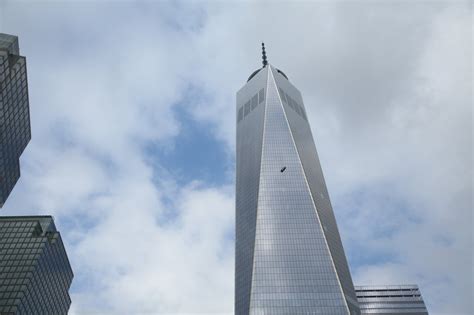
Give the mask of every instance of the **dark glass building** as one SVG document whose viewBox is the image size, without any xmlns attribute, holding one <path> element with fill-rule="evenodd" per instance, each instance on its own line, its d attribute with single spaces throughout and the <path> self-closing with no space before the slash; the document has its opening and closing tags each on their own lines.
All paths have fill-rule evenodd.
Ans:
<svg viewBox="0 0 474 315">
<path fill-rule="evenodd" d="M 13 217 L 5 216 L 0 218 L 0 314 L 4 315 L 19 314 L 67 314 L 71 303 L 68 291 L 72 281 L 73 274 L 60 234 L 57 230 L 51 216 L 29 216 Z"/>
<path fill-rule="evenodd" d="M 388 286 L 356 286 L 355 288 L 361 312 L 361 314 L 384 315 L 397 315 L 401 314 L 414 315 L 428 315 L 428 312 L 423 300 L 421 293 L 417 285 L 392 285 Z"/>
<path fill-rule="evenodd" d="M 19 158 L 31 138 L 28 97 L 28 87 L 27 80 L 26 61 L 25 57 L 19 55 L 18 37 L 0 33 L 0 207 L 2 207 L 20 176 Z"/>
<path fill-rule="evenodd" d="M 236 113 L 237 123 L 236 194 L 236 255 L 235 278 L 235 314 L 360 314 L 351 276 L 334 215 L 301 94 L 282 71 L 267 63 L 264 49 L 263 67 L 252 74 L 243 88 L 238 91 Z"/>
</svg>

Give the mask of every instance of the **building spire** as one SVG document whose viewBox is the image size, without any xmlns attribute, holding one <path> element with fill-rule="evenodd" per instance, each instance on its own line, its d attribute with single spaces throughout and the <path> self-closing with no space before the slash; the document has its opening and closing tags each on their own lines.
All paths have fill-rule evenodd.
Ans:
<svg viewBox="0 0 474 315">
<path fill-rule="evenodd" d="M 266 55 L 264 43 L 262 41 L 262 62 L 264 68 L 267 64 L 268 64 Z"/>
</svg>

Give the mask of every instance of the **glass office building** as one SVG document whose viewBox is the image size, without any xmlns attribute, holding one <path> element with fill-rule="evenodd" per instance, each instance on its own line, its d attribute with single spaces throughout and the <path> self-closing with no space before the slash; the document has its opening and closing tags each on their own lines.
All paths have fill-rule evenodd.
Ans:
<svg viewBox="0 0 474 315">
<path fill-rule="evenodd" d="M 237 125 L 236 192 L 236 255 L 235 278 L 235 314 L 356 314 L 360 313 L 348 265 L 343 248 L 301 94 L 282 71 L 267 63 L 264 51 L 263 67 L 252 74 L 243 88 L 238 91 L 236 113 Z"/>
<path fill-rule="evenodd" d="M 27 216 L 13 217 L 5 216 L 0 218 L 0 314 L 4 315 L 23 314 L 67 314 L 71 303 L 68 291 L 72 281 L 73 274 L 60 234 L 57 230 L 51 216 Z"/>
<path fill-rule="evenodd" d="M 0 33 L 0 207 L 2 207 L 20 176 L 19 158 L 31 138 L 28 97 L 28 87 L 27 80 L 26 61 L 25 57 L 21 56 L 19 51 L 18 38 L 14 36 Z"/>
<path fill-rule="evenodd" d="M 428 315 L 428 312 L 423 300 L 421 293 L 417 285 L 392 285 L 388 286 L 355 286 L 356 293 L 360 308 L 361 314 L 382 315 L 397 315 L 401 314 L 412 315 Z"/>
</svg>

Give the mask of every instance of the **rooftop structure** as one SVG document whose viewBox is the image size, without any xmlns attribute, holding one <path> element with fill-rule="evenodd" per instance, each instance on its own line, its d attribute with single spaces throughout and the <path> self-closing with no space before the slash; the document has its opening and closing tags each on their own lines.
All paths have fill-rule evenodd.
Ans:
<svg viewBox="0 0 474 315">
<path fill-rule="evenodd" d="M 413 315 L 428 315 L 428 312 L 423 300 L 421 293 L 417 285 L 389 285 L 385 286 L 355 286 L 356 293 L 360 308 L 361 314 L 384 315 L 396 315 L 400 314 Z"/>
<path fill-rule="evenodd" d="M 57 230 L 52 216 L 0 216 L 0 314 L 4 315 L 21 314 L 67 314 L 71 301 L 68 291 L 72 282 L 73 274 L 60 234 Z"/>
</svg>

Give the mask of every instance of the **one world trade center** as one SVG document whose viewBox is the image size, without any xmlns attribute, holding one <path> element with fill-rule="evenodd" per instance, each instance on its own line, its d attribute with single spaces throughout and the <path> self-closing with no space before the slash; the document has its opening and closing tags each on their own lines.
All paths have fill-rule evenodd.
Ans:
<svg viewBox="0 0 474 315">
<path fill-rule="evenodd" d="M 237 125 L 236 192 L 236 255 L 235 278 L 235 314 L 360 314 L 352 280 L 326 186 L 301 94 L 282 71 L 268 64 L 263 44 L 263 66 L 252 74 L 245 85 L 238 91 L 236 113 Z"/>
</svg>

